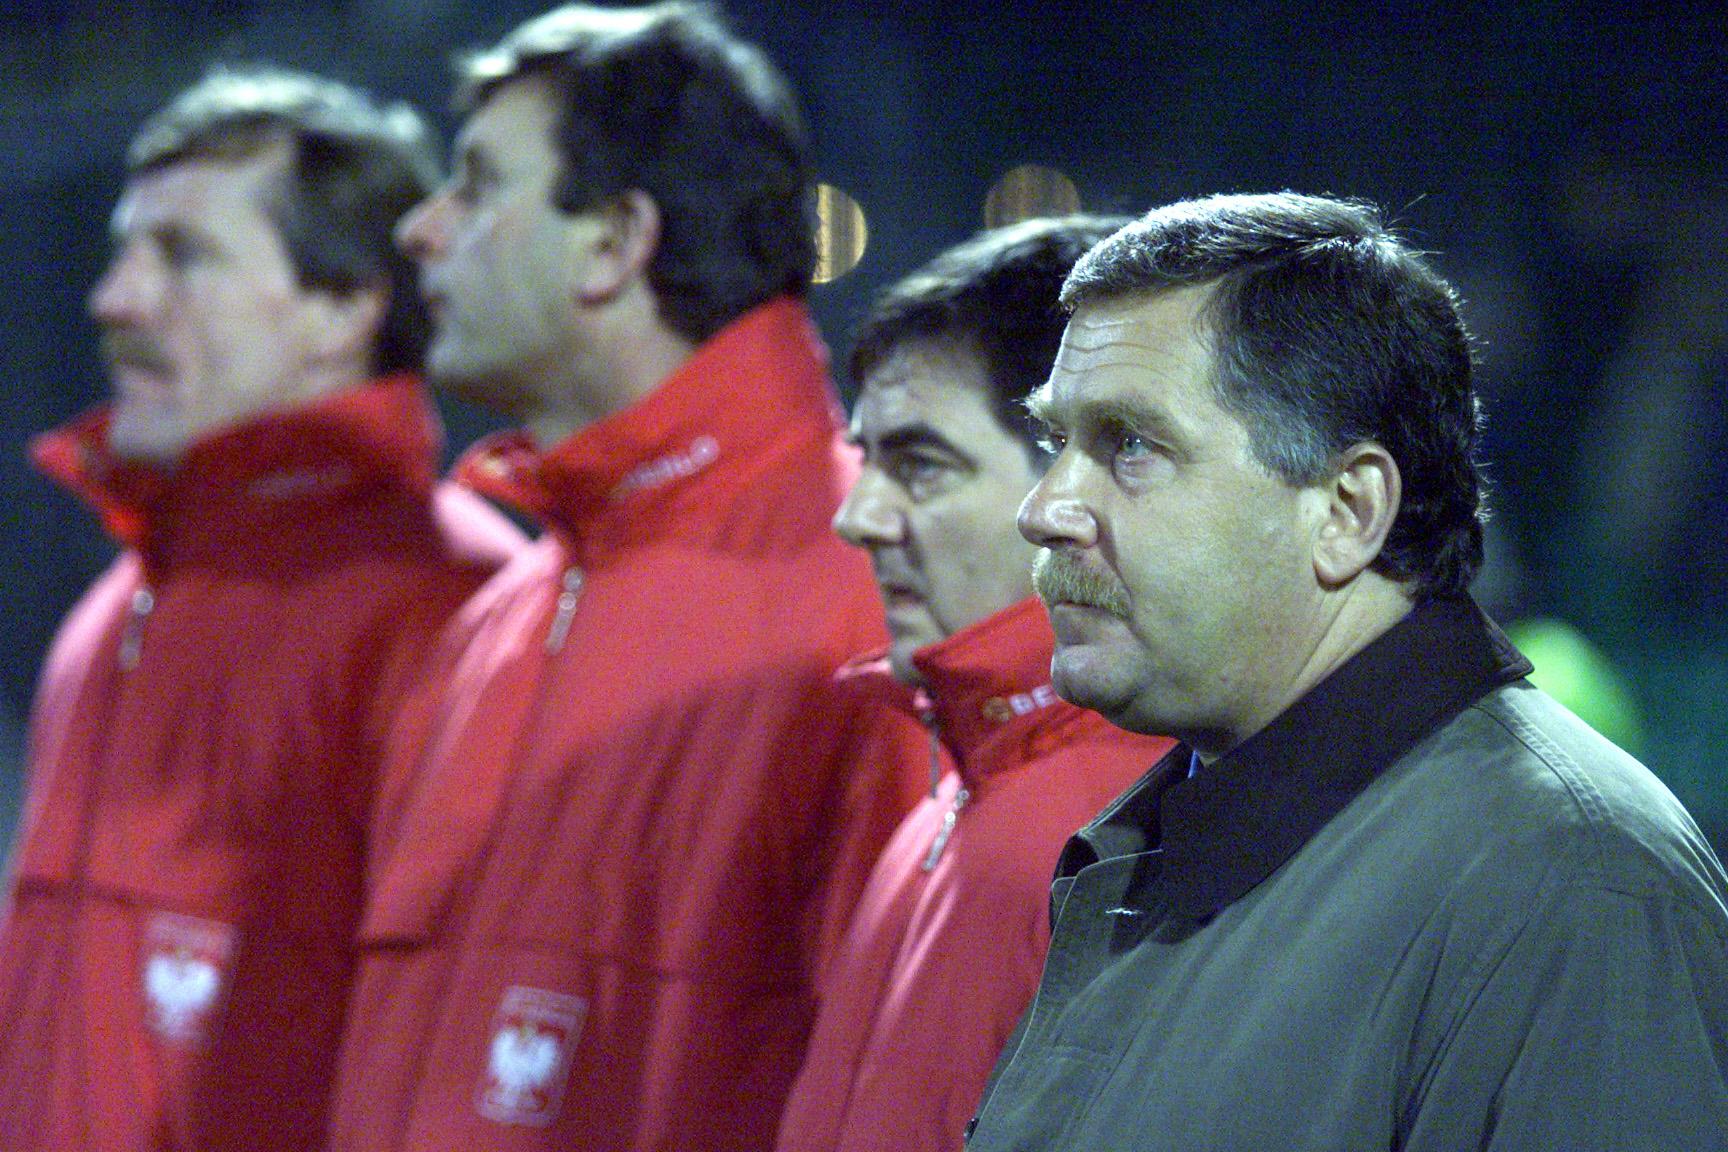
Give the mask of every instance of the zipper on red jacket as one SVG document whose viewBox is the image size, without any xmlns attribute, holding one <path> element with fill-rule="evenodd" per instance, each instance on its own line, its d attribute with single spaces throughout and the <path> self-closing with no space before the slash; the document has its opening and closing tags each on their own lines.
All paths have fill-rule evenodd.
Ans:
<svg viewBox="0 0 1728 1152">
<path fill-rule="evenodd" d="M 920 704 L 918 718 L 925 727 L 929 738 L 929 776 L 930 796 L 933 800 L 938 794 L 942 774 L 940 733 L 934 706 L 927 701 L 920 692 Z"/>
<path fill-rule="evenodd" d="M 577 607 L 584 578 L 579 567 L 572 565 L 564 569 L 561 588 L 546 639 L 546 649 L 550 654 L 560 651 L 568 635 Z"/>
<path fill-rule="evenodd" d="M 136 668 L 140 660 L 146 624 L 155 606 L 155 595 L 147 585 L 141 585 L 132 594 L 118 650 L 118 660 L 121 670 L 128 672 Z"/>
<path fill-rule="evenodd" d="M 962 787 L 956 794 L 948 811 L 944 814 L 941 826 L 922 865 L 922 870 L 926 872 L 932 871 L 938 864 L 956 826 L 959 814 L 966 806 L 970 799 L 969 789 Z"/>
<path fill-rule="evenodd" d="M 919 718 L 929 732 L 930 764 L 930 794 L 933 799 L 938 795 L 942 774 L 940 728 L 934 704 L 920 692 Z M 944 814 L 942 824 L 922 865 L 922 871 L 931 872 L 939 862 L 958 820 L 958 814 L 968 803 L 971 793 L 964 787 L 960 787 L 948 811 Z"/>
</svg>

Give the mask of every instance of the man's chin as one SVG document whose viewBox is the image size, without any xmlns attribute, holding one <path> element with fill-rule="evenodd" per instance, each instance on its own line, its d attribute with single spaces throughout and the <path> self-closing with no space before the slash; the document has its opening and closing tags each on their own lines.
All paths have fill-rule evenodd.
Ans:
<svg viewBox="0 0 1728 1152">
<path fill-rule="evenodd" d="M 524 404 L 520 390 L 509 385 L 502 374 L 452 356 L 434 356 L 427 359 L 426 380 L 438 391 L 496 415 L 511 419 L 520 419 L 528 410 L 528 405 Z"/>
<path fill-rule="evenodd" d="M 923 678 L 913 662 L 913 655 L 922 645 L 916 637 L 896 635 L 892 638 L 888 651 L 888 660 L 891 672 L 895 679 L 909 685 L 919 686 L 923 685 Z"/>
<path fill-rule="evenodd" d="M 172 465 L 179 460 L 185 450 L 185 437 L 180 430 L 157 427 L 151 422 L 132 419 L 118 413 L 110 424 L 107 433 L 107 446 L 110 453 L 117 458 L 128 462 L 164 466 Z"/>
<path fill-rule="evenodd" d="M 1079 645 L 1058 643 L 1053 656 L 1051 669 L 1052 687 L 1061 698 L 1077 706 L 1109 715 L 1112 707 L 1120 703 L 1122 694 L 1120 685 L 1116 684 L 1106 656 L 1094 649 Z"/>
<path fill-rule="evenodd" d="M 436 343 L 428 350 L 425 361 L 424 373 L 427 381 L 437 388 L 466 399 L 469 394 L 483 386 L 480 376 L 458 356 Z"/>
</svg>

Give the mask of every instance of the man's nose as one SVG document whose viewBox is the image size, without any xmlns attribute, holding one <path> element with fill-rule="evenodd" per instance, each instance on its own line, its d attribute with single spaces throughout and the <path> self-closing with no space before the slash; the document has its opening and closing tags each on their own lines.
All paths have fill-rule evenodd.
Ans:
<svg viewBox="0 0 1728 1152">
<path fill-rule="evenodd" d="M 848 542 L 860 548 L 903 542 L 905 531 L 904 512 L 891 492 L 892 484 L 875 469 L 867 465 L 836 513 L 833 522 L 834 531 Z"/>
<path fill-rule="evenodd" d="M 1097 521 L 1081 490 L 1081 477 L 1077 466 L 1059 457 L 1021 503 L 1016 522 L 1021 535 L 1030 542 L 1043 548 L 1088 547 L 1096 543 L 1098 534 Z"/>
<path fill-rule="evenodd" d="M 144 257 L 134 249 L 126 248 L 116 253 L 101 276 L 91 288 L 86 301 L 87 309 L 92 318 L 105 327 L 135 324 L 147 317 L 160 301 L 160 285 L 145 266 Z"/>
<path fill-rule="evenodd" d="M 444 251 L 449 236 L 449 193 L 441 191 L 435 193 L 412 208 L 398 222 L 393 236 L 399 250 L 411 260 L 421 262 Z"/>
</svg>

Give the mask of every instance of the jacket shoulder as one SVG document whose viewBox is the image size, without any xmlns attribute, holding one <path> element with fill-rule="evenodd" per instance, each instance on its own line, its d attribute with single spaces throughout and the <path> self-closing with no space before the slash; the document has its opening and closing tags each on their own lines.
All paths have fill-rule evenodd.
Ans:
<svg viewBox="0 0 1728 1152">
<path fill-rule="evenodd" d="M 1467 804 L 1458 815 L 1494 835 L 1503 868 L 1557 869 L 1559 882 L 1650 895 L 1702 894 L 1713 889 L 1719 903 L 1725 882 L 1722 868 L 1689 813 L 1649 769 L 1595 731 L 1541 690 L 1524 680 L 1493 691 L 1444 726 L 1408 758 L 1458 773 Z"/>
</svg>

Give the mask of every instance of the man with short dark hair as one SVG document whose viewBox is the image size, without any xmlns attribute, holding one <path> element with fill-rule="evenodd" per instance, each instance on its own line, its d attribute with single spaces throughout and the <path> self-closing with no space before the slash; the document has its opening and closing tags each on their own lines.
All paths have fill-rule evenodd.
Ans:
<svg viewBox="0 0 1728 1152">
<path fill-rule="evenodd" d="M 91 503 L 124 551 L 67 617 L 45 665 L 31 723 L 28 802 L 0 931 L 0 1148 L 26 1150 L 317 1149 L 354 958 L 369 810 L 394 714 L 421 689 L 425 655 L 448 617 L 522 542 L 508 521 L 471 494 L 437 484 L 441 440 L 435 416 L 415 376 L 427 325 L 409 265 L 392 248 L 393 225 L 437 177 L 431 138 L 418 116 L 317 77 L 269 69 L 221 70 L 180 95 L 137 133 L 112 227 L 114 256 L 88 300 L 113 380 L 114 403 L 36 442 L 38 465 Z"/>
<path fill-rule="evenodd" d="M 897 780 L 880 786 L 853 746 L 856 723 L 831 683 L 835 667 L 882 636 L 868 570 L 827 528 L 853 472 L 819 341 L 803 303 L 814 262 L 811 161 L 790 93 L 764 57 L 700 5 L 662 4 L 637 9 L 561 8 L 530 21 L 469 62 L 453 181 L 410 214 L 400 231 L 437 317 L 428 363 L 433 379 L 505 414 L 525 428 L 481 446 L 460 468 L 467 481 L 536 517 L 546 529 L 537 545 L 482 592 L 451 638 L 448 689 L 426 720 L 425 754 L 396 764 L 362 936 L 363 964 L 342 1062 L 332 1143 L 339 1149 L 535 1148 L 744 1150 L 766 1148 L 809 1033 L 813 978 L 885 837 L 910 800 Z"/>
<path fill-rule="evenodd" d="M 1721 867 L 1685 812 L 1652 775 L 1525 680 L 1529 667 L 1465 594 L 1482 554 L 1477 409 L 1469 340 L 1450 287 L 1364 204 L 1283 193 L 1184 202 L 1151 212 L 1084 256 L 1063 289 L 1072 316 L 1049 381 L 1033 402 L 1060 454 L 1019 515 L 1023 533 L 1042 548 L 1034 583 L 1053 616 L 1056 691 L 1133 731 L 1174 733 L 1187 743 L 1068 844 L 1056 876 L 1052 948 L 1037 998 L 994 1075 L 968 1146 L 974 1152 L 1041 1149 L 1658 1149 L 1728 1146 L 1728 890 Z"/>
<path fill-rule="evenodd" d="M 1049 460 L 1031 433 L 1022 401 L 1047 375 L 1064 324 L 1058 292 L 1075 259 L 1122 222 L 1079 217 L 1025 223 L 982 235 L 943 255 L 883 293 L 858 332 L 851 369 L 860 387 L 851 436 L 864 450 L 864 469 L 836 517 L 836 531 L 871 555 L 891 637 L 889 648 L 848 667 L 852 689 L 883 698 L 887 724 L 921 719 L 932 735 L 930 793 L 904 820 L 874 870 L 834 965 L 824 974 L 821 1012 L 779 1135 L 780 1152 L 957 1152 L 988 1073 L 1036 986 L 1048 938 L 1050 873 L 1065 839 L 1160 758 L 1172 742 L 1126 733 L 1056 697 L 1048 680 L 1053 637 L 1043 608 L 1030 593 L 1031 547 L 1017 534 L 1013 515 Z"/>
</svg>

